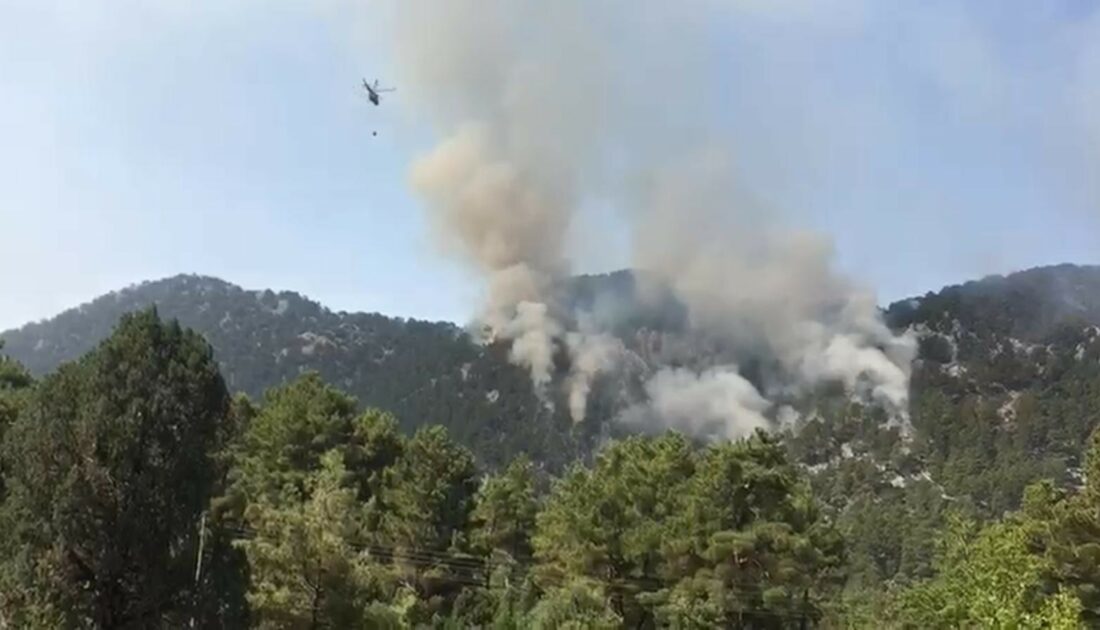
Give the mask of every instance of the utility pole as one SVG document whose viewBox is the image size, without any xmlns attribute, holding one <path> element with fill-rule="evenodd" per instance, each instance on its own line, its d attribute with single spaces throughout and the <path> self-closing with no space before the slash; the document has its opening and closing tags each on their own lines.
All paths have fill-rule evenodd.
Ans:
<svg viewBox="0 0 1100 630">
<path fill-rule="evenodd" d="M 201 517 L 199 531 L 199 542 L 198 553 L 196 561 L 195 580 L 196 585 L 199 583 L 201 572 L 205 538 L 205 530 L 206 512 L 204 511 Z"/>
<path fill-rule="evenodd" d="M 194 608 L 190 620 L 190 627 L 195 629 L 196 625 L 195 610 L 198 606 L 199 590 L 205 539 L 205 531 L 206 513 L 204 510 L 200 518 L 199 532 L 199 541 L 194 580 L 195 584 Z"/>
</svg>

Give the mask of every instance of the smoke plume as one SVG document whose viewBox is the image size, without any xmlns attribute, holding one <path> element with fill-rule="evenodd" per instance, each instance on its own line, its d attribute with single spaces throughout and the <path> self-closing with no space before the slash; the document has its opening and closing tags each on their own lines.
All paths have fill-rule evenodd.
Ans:
<svg viewBox="0 0 1100 630">
<path fill-rule="evenodd" d="M 793 225 L 740 181 L 737 161 L 753 158 L 733 154 L 720 115 L 704 107 L 713 79 L 707 42 L 710 18 L 722 12 L 716 3 L 698 2 L 689 10 L 678 3 L 563 0 L 553 3 L 530 0 L 403 0 L 398 6 L 397 58 L 404 88 L 433 123 L 441 142 L 414 164 L 409 181 L 424 202 L 441 245 L 485 276 L 487 289 L 480 320 L 489 339 L 511 343 L 511 360 L 527 369 L 540 391 L 552 385 L 556 352 L 568 353 L 569 374 L 564 380 L 572 416 L 582 420 L 595 378 L 622 365 L 627 349 L 592 317 L 587 319 L 554 300 L 556 286 L 573 271 L 570 233 L 591 201 L 612 205 L 631 238 L 630 263 L 667 289 L 687 308 L 689 333 L 728 348 L 726 363 L 698 369 L 651 366 L 645 386 L 646 399 L 624 414 L 625 419 L 731 438 L 768 425 L 771 389 L 788 391 L 826 380 L 843 382 L 852 395 L 879 402 L 904 419 L 913 341 L 893 335 L 882 322 L 872 295 L 833 270 L 831 245 L 825 237 Z M 742 356 L 768 357 L 782 367 L 782 380 L 760 392 L 737 368 Z M 655 81 L 654 69 L 667 68 L 677 62 L 674 91 Z"/>
<path fill-rule="evenodd" d="M 771 405 L 756 389 L 753 385 L 738 373 L 736 366 L 724 366 L 697 373 L 681 368 L 665 368 L 658 371 L 645 385 L 649 403 L 626 410 L 622 419 L 632 424 L 654 428 L 671 425 L 695 435 L 731 439 L 742 437 L 758 429 L 768 428 L 771 424 L 763 414 Z"/>
<path fill-rule="evenodd" d="M 567 383 L 570 415 L 576 422 L 584 419 L 586 412 L 587 401 L 594 380 L 599 374 L 609 372 L 617 366 L 625 351 L 621 341 L 605 333 L 586 331 L 584 326 L 580 332 L 569 332 L 566 336 L 567 349 L 572 359 L 571 372 Z"/>
</svg>

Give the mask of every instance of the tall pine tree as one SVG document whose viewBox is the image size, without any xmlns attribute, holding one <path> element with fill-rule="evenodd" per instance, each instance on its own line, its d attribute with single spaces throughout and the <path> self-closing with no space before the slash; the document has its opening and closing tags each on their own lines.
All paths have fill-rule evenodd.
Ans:
<svg viewBox="0 0 1100 630">
<path fill-rule="evenodd" d="M 209 345 L 197 334 L 161 321 L 154 309 L 124 317 L 112 335 L 91 353 L 42 380 L 5 437 L 5 455 L 9 470 L 9 496 L 5 506 L 16 551 L 8 561 L 17 577 L 18 592 L 8 598 L 9 618 L 35 623 L 79 627 L 152 627 L 183 624 L 192 616 L 194 575 L 200 518 L 219 475 L 212 456 L 221 448 L 219 427 L 224 421 L 231 402 Z"/>
</svg>

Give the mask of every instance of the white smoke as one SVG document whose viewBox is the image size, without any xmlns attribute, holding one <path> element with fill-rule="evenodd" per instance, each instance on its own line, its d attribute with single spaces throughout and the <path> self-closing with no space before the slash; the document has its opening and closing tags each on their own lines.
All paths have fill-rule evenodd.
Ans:
<svg viewBox="0 0 1100 630">
<path fill-rule="evenodd" d="M 621 341 L 605 333 L 585 331 L 583 326 L 580 332 L 569 332 L 566 336 L 567 347 L 572 361 L 571 372 L 567 382 L 570 414 L 574 421 L 579 422 L 585 418 L 587 403 L 593 382 L 598 375 L 613 370 L 623 358 L 625 350 Z"/>
<path fill-rule="evenodd" d="M 736 365 L 708 370 L 698 374 L 682 368 L 668 368 L 658 371 L 646 384 L 649 403 L 632 409 L 623 414 L 624 421 L 643 425 L 674 426 L 695 435 L 731 439 L 741 438 L 758 429 L 766 429 L 771 425 L 763 413 L 772 405 L 759 394 L 755 387 L 738 373 Z"/>
<path fill-rule="evenodd" d="M 514 317 L 495 329 L 502 338 L 512 340 L 510 356 L 514 362 L 529 369 L 533 381 L 537 388 L 541 388 L 550 383 L 554 349 L 554 340 L 561 335 L 562 330 L 555 320 L 548 315 L 546 305 L 542 303 L 522 301 L 515 306 L 516 313 Z"/>
<path fill-rule="evenodd" d="M 740 353 L 773 357 L 798 387 L 829 379 L 842 381 L 854 396 L 869 397 L 904 417 L 913 344 L 887 331 L 870 295 L 833 271 L 831 244 L 820 235 L 790 227 L 777 211 L 746 191 L 720 128 L 703 106 L 710 80 L 702 54 L 710 16 L 724 12 L 717 4 L 570 0 L 403 0 L 397 7 L 399 26 L 396 50 L 404 88 L 434 123 L 442 142 L 412 166 L 411 185 L 425 202 L 441 244 L 483 274 L 489 286 L 481 319 L 491 338 L 510 342 L 512 362 L 527 368 L 540 391 L 553 382 L 555 352 L 567 351 L 571 371 L 564 381 L 573 418 L 583 418 L 595 378 L 620 366 L 625 349 L 608 331 L 553 302 L 554 287 L 572 271 L 569 232 L 587 201 L 598 200 L 617 207 L 631 235 L 634 267 L 650 273 L 655 283 L 669 289 L 687 308 L 691 334 Z M 699 371 L 657 368 L 646 385 L 647 407 L 628 413 L 697 432 L 734 438 L 767 424 L 768 399 L 738 372 L 736 355 L 728 363 Z M 661 90 L 650 71 L 670 63 L 681 63 L 674 91 Z"/>
<path fill-rule="evenodd" d="M 887 407 L 900 420 L 907 418 L 910 365 L 916 351 L 915 338 L 894 335 L 885 325 L 872 296 L 832 270 L 831 245 L 820 235 L 781 227 L 762 203 L 745 194 L 739 187 L 729 159 L 720 152 L 708 151 L 664 170 L 653 185 L 648 204 L 635 226 L 635 264 L 665 281 L 688 307 L 693 329 L 730 342 L 745 352 L 768 354 L 806 385 L 828 380 L 841 380 L 852 394 L 869 398 Z"/>
</svg>

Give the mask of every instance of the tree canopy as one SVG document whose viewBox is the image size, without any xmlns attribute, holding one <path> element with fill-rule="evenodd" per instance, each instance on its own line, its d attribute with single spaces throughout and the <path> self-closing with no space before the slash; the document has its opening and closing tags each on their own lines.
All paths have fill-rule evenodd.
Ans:
<svg viewBox="0 0 1100 630">
<path fill-rule="evenodd" d="M 224 422 L 231 402 L 208 343 L 173 322 L 164 322 L 151 310 L 124 317 L 111 337 L 79 361 L 64 366 L 36 386 L 4 438 L 6 546 L 14 552 L 5 577 L 18 583 L 6 593 L 33 615 L 49 613 L 64 626 L 127 627 L 182 620 L 190 613 L 200 518 L 218 478 L 212 458 L 221 447 L 218 427 Z"/>
<path fill-rule="evenodd" d="M 986 356 L 948 341 L 915 365 L 911 434 L 885 423 L 880 410 L 845 399 L 826 386 L 794 402 L 817 410 L 792 431 L 760 432 L 742 440 L 701 443 L 679 433 L 623 436 L 560 470 L 525 454 L 489 466 L 447 427 L 374 409 L 307 369 L 255 398 L 229 392 L 212 348 L 202 337 L 150 309 L 124 316 L 106 339 L 83 356 L 35 380 L 15 361 L 0 356 L 0 627 L 409 628 L 659 628 L 948 627 L 1067 628 L 1100 624 L 1100 383 L 1100 336 L 1057 327 L 1044 350 Z M 972 380 L 949 377 L 941 361 L 956 358 L 971 353 Z"/>
</svg>

